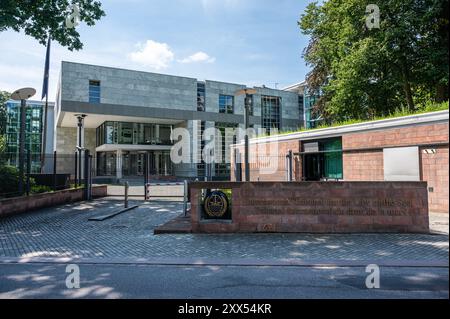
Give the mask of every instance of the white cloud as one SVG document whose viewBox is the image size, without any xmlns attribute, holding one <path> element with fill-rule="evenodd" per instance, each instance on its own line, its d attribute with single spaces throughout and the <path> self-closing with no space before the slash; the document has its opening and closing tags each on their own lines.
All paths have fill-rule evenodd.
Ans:
<svg viewBox="0 0 450 319">
<path fill-rule="evenodd" d="M 164 43 L 159 43 L 152 40 L 147 40 L 145 44 L 138 44 L 138 50 L 129 54 L 128 56 L 131 61 L 138 63 L 145 66 L 150 67 L 156 70 L 166 69 L 174 59 L 174 54 L 171 50 L 168 44 Z"/>
<path fill-rule="evenodd" d="M 178 60 L 178 62 L 187 64 L 188 63 L 214 63 L 216 59 L 213 57 L 211 57 L 207 54 L 204 52 L 200 51 L 188 57 L 181 60 Z"/>
</svg>

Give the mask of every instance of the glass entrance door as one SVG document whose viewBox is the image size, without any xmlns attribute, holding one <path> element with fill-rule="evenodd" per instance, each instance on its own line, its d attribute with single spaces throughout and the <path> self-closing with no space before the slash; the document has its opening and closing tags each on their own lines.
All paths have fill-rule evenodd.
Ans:
<svg viewBox="0 0 450 319">
<path fill-rule="evenodd" d="M 148 165 L 149 171 L 149 176 L 171 176 L 173 172 L 172 162 L 170 158 L 170 151 L 151 151 L 147 152 L 123 152 L 123 164 L 122 168 L 123 176 L 133 177 L 134 176 L 144 176 L 145 172 L 146 156 L 148 154 L 149 161 Z"/>
<path fill-rule="evenodd" d="M 143 176 L 144 174 L 145 157 L 145 153 L 139 152 L 124 152 L 123 155 L 123 166 L 122 168 L 123 176 L 131 176 L 129 177 L 138 176 Z"/>
</svg>

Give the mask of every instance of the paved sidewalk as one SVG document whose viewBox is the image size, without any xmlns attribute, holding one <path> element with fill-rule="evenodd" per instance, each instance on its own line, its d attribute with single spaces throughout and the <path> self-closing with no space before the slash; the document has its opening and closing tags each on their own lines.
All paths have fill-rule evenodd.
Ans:
<svg viewBox="0 0 450 319">
<path fill-rule="evenodd" d="M 87 221 L 89 218 L 114 210 L 121 206 L 121 202 L 106 200 L 100 200 L 90 203 L 72 204 L 0 220 L 0 258 L 59 257 L 101 259 L 120 259 L 124 260 L 139 259 L 154 260 L 158 259 L 263 261 L 290 260 L 307 263 L 330 261 L 355 262 L 359 261 L 427 264 L 435 262 L 448 265 L 449 248 L 448 227 L 448 215 L 433 215 L 431 223 L 441 231 L 447 230 L 446 234 L 429 235 L 417 234 L 338 234 L 332 235 L 286 234 L 180 235 L 153 235 L 154 228 L 181 214 L 182 210 L 182 203 L 170 202 L 135 203 L 142 206 L 136 209 L 102 222 Z"/>
</svg>

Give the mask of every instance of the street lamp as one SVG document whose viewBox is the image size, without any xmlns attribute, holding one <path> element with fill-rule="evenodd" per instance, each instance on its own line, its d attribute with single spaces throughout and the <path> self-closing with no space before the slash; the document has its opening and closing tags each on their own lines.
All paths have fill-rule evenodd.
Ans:
<svg viewBox="0 0 450 319">
<path fill-rule="evenodd" d="M 246 182 L 250 182 L 250 177 L 249 156 L 249 138 L 248 134 L 250 113 L 250 109 L 252 102 L 252 95 L 256 94 L 258 90 L 254 89 L 244 89 L 236 92 L 236 96 L 245 95 L 245 110 L 244 115 L 245 137 L 245 180 Z"/>
<path fill-rule="evenodd" d="M 84 114 L 76 114 L 75 117 L 77 118 L 78 134 L 78 144 L 76 148 L 78 152 L 78 159 L 79 157 L 78 164 L 78 179 L 79 183 L 77 182 L 77 178 L 75 177 L 76 182 L 75 180 L 76 185 L 80 184 L 81 186 L 82 176 L 82 153 L 84 149 L 83 144 L 83 137 L 84 119 L 88 116 Z"/>
<path fill-rule="evenodd" d="M 25 145 L 25 139 L 26 131 L 25 133 L 26 125 L 26 100 L 30 98 L 36 94 L 36 90 L 33 88 L 23 88 L 18 90 L 17 90 L 11 95 L 11 99 L 18 101 L 21 101 L 20 114 L 20 122 L 19 145 L 19 194 L 23 196 L 24 190 L 24 167 Z"/>
</svg>

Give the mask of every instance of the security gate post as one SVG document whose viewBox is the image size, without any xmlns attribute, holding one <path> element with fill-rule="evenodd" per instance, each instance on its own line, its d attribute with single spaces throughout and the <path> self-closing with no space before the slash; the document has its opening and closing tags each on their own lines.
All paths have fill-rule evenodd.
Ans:
<svg viewBox="0 0 450 319">
<path fill-rule="evenodd" d="M 124 186 L 125 188 L 125 195 L 124 204 L 124 208 L 128 208 L 128 200 L 129 186 L 129 182 L 127 181 Z"/>
<path fill-rule="evenodd" d="M 184 198 L 183 207 L 184 215 L 186 218 L 187 214 L 187 210 L 188 196 L 188 181 L 186 180 L 184 180 Z"/>
<path fill-rule="evenodd" d="M 84 194 L 84 198 L 85 200 L 89 200 L 89 183 L 90 185 L 89 178 L 89 169 L 90 155 L 89 150 L 86 149 L 84 152 Z"/>
</svg>

